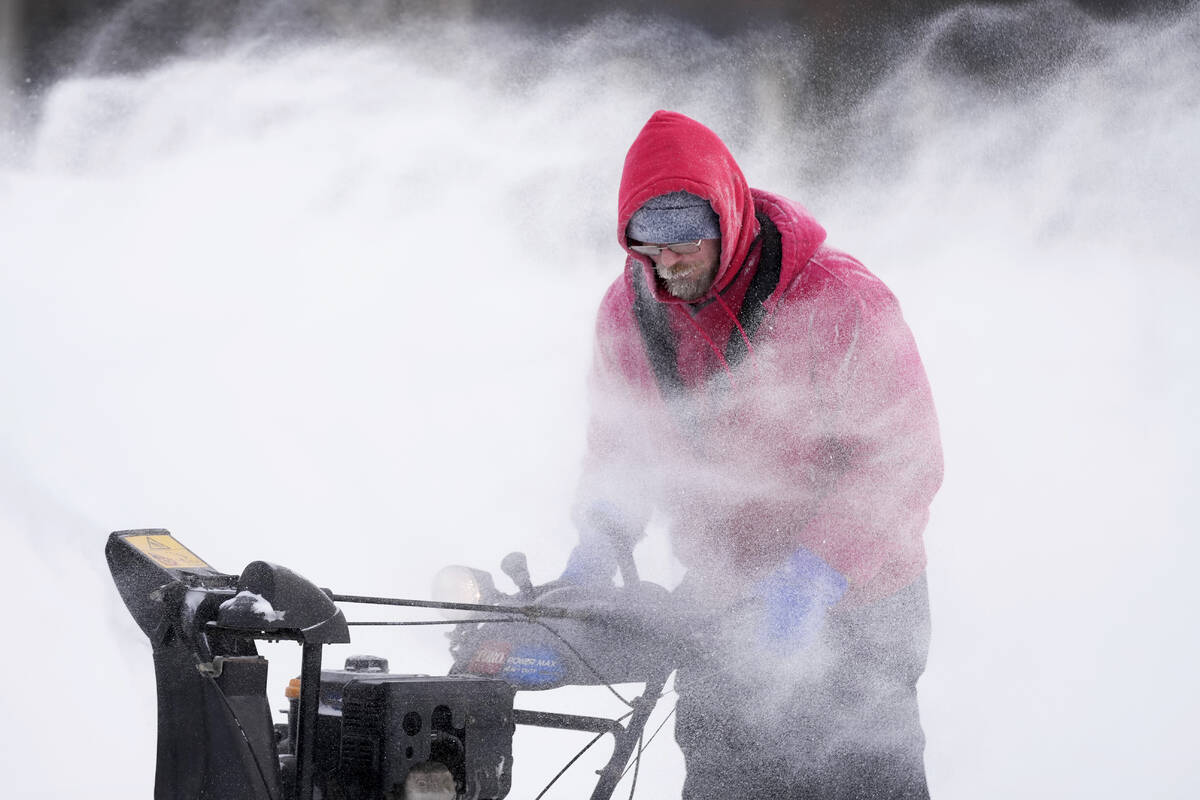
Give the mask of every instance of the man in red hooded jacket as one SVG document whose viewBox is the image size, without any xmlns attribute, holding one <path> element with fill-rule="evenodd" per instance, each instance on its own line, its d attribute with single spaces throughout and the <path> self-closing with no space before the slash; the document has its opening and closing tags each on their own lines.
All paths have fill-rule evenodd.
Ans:
<svg viewBox="0 0 1200 800">
<path fill-rule="evenodd" d="M 855 259 L 824 244 L 825 231 L 798 203 L 749 186 L 728 149 L 711 130 L 684 115 L 659 110 L 648 121 L 627 153 L 620 186 L 617 237 L 628 254 L 625 269 L 603 298 L 597 322 L 588 453 L 576 513 L 581 538 L 563 576 L 567 581 L 611 580 L 617 561 L 641 536 L 652 514 L 668 524 L 675 553 L 689 571 L 675 594 L 691 612 L 703 611 L 710 624 L 694 632 L 701 646 L 679 666 L 676 735 L 688 763 L 684 798 L 784 797 L 845 798 L 928 798 L 915 690 L 929 644 L 923 532 L 943 469 L 935 410 L 915 343 L 891 291 Z"/>
</svg>

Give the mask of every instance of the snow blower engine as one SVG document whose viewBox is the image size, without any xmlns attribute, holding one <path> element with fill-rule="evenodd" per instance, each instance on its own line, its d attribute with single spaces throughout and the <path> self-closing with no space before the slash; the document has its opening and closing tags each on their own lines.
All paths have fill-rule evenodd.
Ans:
<svg viewBox="0 0 1200 800">
<path fill-rule="evenodd" d="M 507 794 L 511 779 L 514 689 L 502 680 L 466 675 L 438 677 L 387 674 L 383 659 L 350 659 L 342 671 L 321 671 L 322 645 L 350 642 L 348 623 L 327 593 L 288 569 L 257 560 L 236 576 L 213 569 L 162 529 L 113 532 L 105 549 L 111 571 L 127 608 L 152 642 L 158 698 L 158 747 L 155 800 L 206 798 L 217 800 L 289 800 L 317 796 L 346 798 L 467 797 L 499 800 Z M 266 694 L 267 660 L 256 652 L 254 639 L 298 641 L 302 648 L 301 676 L 288 687 L 291 706 L 287 725 L 274 726 Z"/>
</svg>

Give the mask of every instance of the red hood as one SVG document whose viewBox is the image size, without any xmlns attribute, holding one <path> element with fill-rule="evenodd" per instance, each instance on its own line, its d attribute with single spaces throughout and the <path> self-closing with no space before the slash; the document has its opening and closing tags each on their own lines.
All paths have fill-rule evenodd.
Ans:
<svg viewBox="0 0 1200 800">
<path fill-rule="evenodd" d="M 618 211 L 618 242 L 628 251 L 626 228 L 631 217 L 646 201 L 658 195 L 683 190 L 707 199 L 719 216 L 722 236 L 721 261 L 712 291 L 721 291 L 730 283 L 749 253 L 759 230 L 750 189 L 742 172 L 728 149 L 712 130 L 682 114 L 661 110 L 654 113 L 638 135 L 627 154 L 620 184 Z M 649 258 L 629 253 L 646 267 L 648 285 L 653 286 L 656 297 L 662 302 L 681 302 L 658 287 Z"/>
</svg>

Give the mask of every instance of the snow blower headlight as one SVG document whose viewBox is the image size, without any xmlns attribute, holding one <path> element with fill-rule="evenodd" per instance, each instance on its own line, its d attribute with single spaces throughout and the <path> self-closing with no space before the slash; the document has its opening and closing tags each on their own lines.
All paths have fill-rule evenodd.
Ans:
<svg viewBox="0 0 1200 800">
<path fill-rule="evenodd" d="M 449 603 L 482 604 L 494 602 L 497 592 L 490 574 L 484 571 L 458 565 L 450 565 L 441 569 L 434 577 L 432 595 L 435 601 Z M 454 610 L 445 610 L 441 612 L 447 619 L 461 619 L 470 616 L 470 612 Z"/>
</svg>

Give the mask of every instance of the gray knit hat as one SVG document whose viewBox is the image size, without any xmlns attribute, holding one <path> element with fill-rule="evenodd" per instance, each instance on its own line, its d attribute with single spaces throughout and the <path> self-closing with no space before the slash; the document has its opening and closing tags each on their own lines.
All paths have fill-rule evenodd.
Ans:
<svg viewBox="0 0 1200 800">
<path fill-rule="evenodd" d="M 705 199 L 685 191 L 678 191 L 653 197 L 639 208 L 631 217 L 626 230 L 628 238 L 641 242 L 668 243 L 720 238 L 721 234 L 719 217 Z"/>
</svg>

